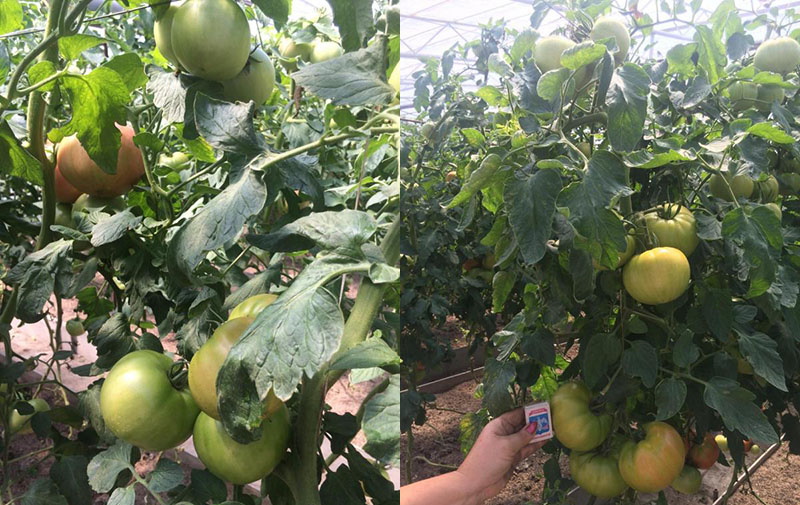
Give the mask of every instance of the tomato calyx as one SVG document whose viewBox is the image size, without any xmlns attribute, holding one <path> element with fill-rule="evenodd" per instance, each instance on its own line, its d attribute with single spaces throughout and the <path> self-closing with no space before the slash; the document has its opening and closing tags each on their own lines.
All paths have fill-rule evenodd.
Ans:
<svg viewBox="0 0 800 505">
<path fill-rule="evenodd" d="M 179 391 L 186 389 L 188 386 L 188 361 L 181 359 L 174 362 L 167 373 L 168 378 L 173 388 Z"/>
</svg>

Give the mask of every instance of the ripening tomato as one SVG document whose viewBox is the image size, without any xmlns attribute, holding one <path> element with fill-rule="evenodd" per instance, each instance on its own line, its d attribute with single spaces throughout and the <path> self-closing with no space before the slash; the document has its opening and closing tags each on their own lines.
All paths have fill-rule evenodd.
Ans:
<svg viewBox="0 0 800 505">
<path fill-rule="evenodd" d="M 586 452 L 572 451 L 569 458 L 570 473 L 575 483 L 591 495 L 604 499 L 608 499 L 622 494 L 628 487 L 620 474 L 618 464 L 618 454 L 604 455 L 594 451 Z"/>
<path fill-rule="evenodd" d="M 599 446 L 607 437 L 610 431 L 613 418 L 608 414 L 595 415 L 589 408 L 591 392 L 582 382 L 569 382 L 559 387 L 550 400 L 553 428 L 556 438 L 566 447 L 578 451 L 589 451 Z"/>
<path fill-rule="evenodd" d="M 627 484 L 632 488 L 638 491 L 648 493 L 657 493 L 672 483 L 682 471 L 684 465 L 685 451 L 684 444 L 679 433 L 671 425 L 661 422 L 650 422 L 643 427 L 646 434 L 645 439 L 637 443 L 631 439 L 623 445 L 620 452 L 619 467 L 620 473 Z"/>
<path fill-rule="evenodd" d="M 693 445 L 689 451 L 688 457 L 695 467 L 702 469 L 707 469 L 714 465 L 719 457 L 720 449 L 711 433 L 706 433 L 702 443 L 698 445 Z"/>
<path fill-rule="evenodd" d="M 258 314 L 275 301 L 278 297 L 277 295 L 268 293 L 263 293 L 249 297 L 234 307 L 228 317 L 228 321 L 238 318 L 243 317 L 255 318 Z"/>
<path fill-rule="evenodd" d="M 204 413 L 215 419 L 219 419 L 217 391 L 217 379 L 219 371 L 230 350 L 253 321 L 253 317 L 241 317 L 231 319 L 220 325 L 210 338 L 200 348 L 193 356 L 189 366 L 189 387 L 192 396 L 199 407 Z M 264 415 L 268 416 L 284 404 L 270 391 L 265 406 Z"/>
<path fill-rule="evenodd" d="M 57 202 L 68 204 L 73 203 L 83 193 L 73 186 L 63 175 L 58 165 L 57 164 L 54 170 L 55 184 L 55 193 Z"/>
<path fill-rule="evenodd" d="M 687 465 L 685 465 L 683 469 L 676 479 L 670 484 L 672 488 L 681 493 L 686 494 L 693 494 L 698 492 L 702 483 L 702 475 L 697 468 Z"/>
<path fill-rule="evenodd" d="M 287 450 L 290 432 L 290 426 L 288 409 L 282 403 L 280 408 L 262 423 L 262 438 L 247 444 L 241 444 L 232 439 L 225 431 L 222 423 L 203 413 L 198 414 L 193 433 L 193 442 L 199 458 L 211 472 L 225 480 L 237 485 L 242 485 L 261 479 L 273 471 L 283 458 Z"/>
<path fill-rule="evenodd" d="M 82 193 L 105 198 L 111 198 L 125 194 L 144 174 L 144 163 L 140 149 L 135 144 L 133 140 L 135 132 L 130 126 L 124 126 L 117 124 L 117 128 L 121 134 L 121 142 L 118 154 L 116 173 L 112 175 L 105 172 L 93 161 L 76 136 L 70 136 L 65 138 L 60 142 L 56 157 L 57 169 L 71 185 Z"/>
<path fill-rule="evenodd" d="M 188 389 L 178 390 L 171 383 L 168 374 L 174 363 L 168 356 L 151 350 L 139 350 L 127 354 L 114 365 L 103 383 L 100 398 L 101 413 L 107 427 L 120 439 L 145 450 L 160 451 L 175 447 L 188 439 L 191 434 L 199 410 Z"/>
<path fill-rule="evenodd" d="M 654 212 L 650 212 L 645 215 L 647 229 L 656 246 L 667 247 L 673 247 L 682 251 L 688 258 L 699 244 L 695 218 L 690 210 L 682 205 L 666 203 L 658 207 Z"/>
<path fill-rule="evenodd" d="M 634 256 L 625 266 L 623 270 L 623 283 L 626 290 L 633 298 L 643 304 L 656 305 L 670 302 L 680 297 L 688 288 L 690 280 L 690 268 L 688 260 L 682 251 L 672 247 L 658 247 Z"/>
</svg>

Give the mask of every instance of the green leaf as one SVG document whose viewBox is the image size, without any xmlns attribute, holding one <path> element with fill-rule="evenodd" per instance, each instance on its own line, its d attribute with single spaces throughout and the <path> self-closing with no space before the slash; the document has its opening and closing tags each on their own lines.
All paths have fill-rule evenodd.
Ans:
<svg viewBox="0 0 800 505">
<path fill-rule="evenodd" d="M 672 163 L 692 160 L 696 158 L 692 153 L 682 150 L 678 151 L 674 150 L 669 150 L 665 152 L 654 153 L 644 150 L 630 152 L 624 158 L 624 163 L 632 167 L 647 169 L 654 168 L 658 168 Z"/>
<path fill-rule="evenodd" d="M 781 391 L 788 392 L 785 381 L 783 361 L 778 351 L 778 343 L 766 334 L 756 331 L 746 331 L 738 327 L 735 332 L 739 337 L 739 349 L 742 354 L 753 367 L 755 373 L 762 377 L 768 382 Z"/>
<path fill-rule="evenodd" d="M 687 388 L 684 382 L 674 378 L 667 378 L 659 383 L 655 389 L 655 402 L 658 407 L 656 416 L 656 420 L 660 421 L 668 419 L 672 417 L 678 413 L 684 404 L 687 392 Z"/>
<path fill-rule="evenodd" d="M 459 131 L 465 137 L 467 141 L 472 147 L 479 148 L 485 144 L 486 140 L 484 136 L 481 132 L 476 129 L 470 128 L 466 128 Z"/>
<path fill-rule="evenodd" d="M 58 43 L 60 53 L 68 62 L 76 59 L 85 51 L 104 43 L 108 42 L 108 40 L 91 35 L 83 34 L 76 34 L 70 36 L 59 38 Z"/>
<path fill-rule="evenodd" d="M 512 62 L 516 64 L 521 63 L 523 57 L 533 50 L 537 36 L 536 32 L 533 30 L 528 28 L 520 32 L 515 38 L 509 54 Z"/>
<path fill-rule="evenodd" d="M 490 185 L 497 175 L 501 168 L 501 157 L 493 152 L 486 156 L 477 169 L 470 174 L 468 179 L 464 184 L 457 195 L 453 199 L 446 207 L 449 209 L 459 205 L 467 201 L 480 190 Z"/>
<path fill-rule="evenodd" d="M 327 61 L 309 65 L 291 75 L 296 82 L 310 92 L 322 98 L 329 99 L 338 105 L 382 105 L 390 103 L 394 98 L 396 92 L 385 80 L 382 44 L 376 43 L 365 49 L 361 49 Z"/>
<path fill-rule="evenodd" d="M 39 185 L 43 184 L 43 180 L 39 161 L 21 146 L 7 122 L 3 120 L 0 123 L 0 174 L 20 177 L 28 181 Z"/>
<path fill-rule="evenodd" d="M 232 238 L 240 233 L 247 219 L 261 210 L 266 202 L 266 187 L 254 171 L 246 170 L 237 181 L 231 184 L 207 204 L 190 220 L 179 229 L 168 246 L 168 260 L 172 274 L 182 273 L 186 278 L 191 278 L 193 270 L 202 260 L 207 252 L 223 245 Z"/>
<path fill-rule="evenodd" d="M 704 393 L 704 402 L 719 413 L 726 427 L 730 430 L 738 430 L 749 439 L 762 443 L 771 444 L 778 442 L 778 435 L 768 421 L 765 415 L 753 401 L 756 397 L 753 393 L 739 386 L 738 382 L 722 377 L 713 377 L 706 385 Z"/>
<path fill-rule="evenodd" d="M 18 286 L 18 296 L 17 317 L 23 321 L 33 323 L 41 319 L 43 307 L 54 291 L 61 294 L 69 287 L 72 276 L 72 264 L 71 259 L 72 241 L 58 240 L 49 244 L 41 250 L 31 253 L 9 271 L 4 281 L 10 284 Z"/>
<path fill-rule="evenodd" d="M 31 85 L 36 84 L 54 75 L 57 71 L 54 64 L 49 61 L 40 61 L 28 68 L 28 78 Z M 45 92 L 54 90 L 57 80 L 55 80 L 43 85 L 37 89 L 38 91 Z"/>
<path fill-rule="evenodd" d="M 755 297 L 765 293 L 770 286 L 775 277 L 776 269 L 776 261 L 780 254 L 783 242 L 779 220 L 776 215 L 763 205 L 753 209 L 751 215 L 747 214 L 743 208 L 736 208 L 727 213 L 723 219 L 722 230 L 723 237 L 734 242 L 741 247 L 744 253 L 744 260 L 749 267 L 750 288 L 747 297 Z"/>
<path fill-rule="evenodd" d="M 622 365 L 624 370 L 628 375 L 641 378 L 644 385 L 649 388 L 653 387 L 658 374 L 659 364 L 658 355 L 656 349 L 647 342 L 638 340 L 632 342 L 630 347 L 623 352 Z"/>
<path fill-rule="evenodd" d="M 475 93 L 475 95 L 482 99 L 492 106 L 502 106 L 507 105 L 507 100 L 505 96 L 496 86 L 487 85 L 478 89 Z"/>
<path fill-rule="evenodd" d="M 606 46 L 602 44 L 597 44 L 590 40 L 587 40 L 576 45 L 562 53 L 561 58 L 562 65 L 568 69 L 575 70 L 595 62 L 602 58 L 606 51 Z"/>
<path fill-rule="evenodd" d="M 388 385 L 384 391 L 372 397 L 365 407 L 362 428 L 368 440 L 363 449 L 381 463 L 395 465 L 399 465 L 400 449 L 399 445 L 400 439 L 400 403 L 399 399 L 400 387 L 400 374 L 395 374 L 390 377 Z"/>
<path fill-rule="evenodd" d="M 487 409 L 492 416 L 497 416 L 511 409 L 513 404 L 510 392 L 510 386 L 516 376 L 516 369 L 514 363 L 509 361 L 499 361 L 495 359 L 487 359 L 485 366 L 484 386 L 482 402 L 483 407 Z"/>
<path fill-rule="evenodd" d="M 700 303 L 707 326 L 716 337 L 722 341 L 726 340 L 730 332 L 733 319 L 733 310 L 732 295 L 729 289 L 723 289 L 709 288 L 696 290 L 700 296 Z"/>
<path fill-rule="evenodd" d="M 525 175 L 519 175 L 509 178 L 506 182 L 504 193 L 504 200 L 508 214 L 508 219 L 515 236 L 523 257 L 528 264 L 538 263 L 545 255 L 547 242 L 552 236 L 553 217 L 556 211 L 556 200 L 562 188 L 561 178 L 558 171 L 548 169 L 539 171 L 531 176 Z"/>
<path fill-rule="evenodd" d="M 334 23 L 339 29 L 342 41 L 342 45 L 346 51 L 353 51 L 361 48 L 374 28 L 372 11 L 373 5 L 373 0 L 327 0 L 333 11 Z M 382 44 L 374 44 L 379 47 Z"/>
<path fill-rule="evenodd" d="M 87 471 L 89 483 L 93 490 L 99 493 L 106 493 L 110 491 L 114 488 L 117 477 L 122 471 L 129 470 L 134 470 L 130 462 L 132 446 L 123 442 L 119 442 L 108 449 L 97 454 L 88 464 Z"/>
<path fill-rule="evenodd" d="M 349 349 L 331 363 L 330 369 L 335 370 L 365 369 L 375 367 L 380 367 L 400 364 L 402 361 L 397 353 L 381 338 L 370 338 Z"/>
<path fill-rule="evenodd" d="M 502 312 L 508 297 L 512 291 L 516 281 L 516 275 L 507 271 L 499 271 L 494 275 L 492 283 L 492 308 L 493 312 L 498 313 Z"/>
<path fill-rule="evenodd" d="M 460 446 L 462 454 L 467 454 L 472 448 L 480 433 L 489 421 L 489 417 L 485 410 L 482 410 L 477 413 L 469 412 L 462 418 L 459 424 L 460 431 L 459 438 Z"/>
<path fill-rule="evenodd" d="M 372 462 L 367 460 L 357 449 L 350 445 L 345 455 L 350 468 L 362 483 L 364 490 L 369 496 L 373 498 L 372 503 L 389 505 L 394 504 L 399 504 L 400 497 L 399 495 L 400 491 L 395 489 L 393 483 L 386 477 L 382 473 L 382 469 L 377 465 Z"/>
<path fill-rule="evenodd" d="M 106 67 L 98 67 L 89 74 L 80 76 L 69 74 L 60 79 L 61 87 L 69 96 L 72 109 L 71 120 L 62 127 L 51 131 L 48 136 L 51 141 L 57 142 L 66 136 L 76 134 L 83 147 L 102 170 L 110 174 L 116 173 L 118 151 L 121 143 L 121 135 L 114 123 L 125 124 L 127 120 L 127 106 L 132 99 L 125 83 L 116 71 Z"/>
<path fill-rule="evenodd" d="M 649 93 L 650 79 L 647 73 L 640 67 L 632 63 L 627 63 L 617 71 L 607 98 L 608 112 L 608 137 L 614 150 L 619 151 L 631 151 L 635 149 L 642 137 L 645 119 L 647 114 L 647 106 Z"/>
<path fill-rule="evenodd" d="M 2 0 L 0 3 L 0 36 L 23 27 L 23 14 L 22 7 L 17 0 Z"/>
<path fill-rule="evenodd" d="M 583 356 L 583 367 L 584 375 L 587 385 L 591 388 L 598 384 L 600 380 L 606 373 L 611 365 L 617 362 L 622 352 L 622 346 L 619 338 L 613 335 L 607 334 L 599 334 L 591 337 L 586 347 L 586 351 L 581 353 Z"/>
<path fill-rule="evenodd" d="M 322 505 L 354 505 L 366 503 L 362 486 L 349 467 L 342 465 L 337 470 L 327 472 L 325 480 L 320 488 L 320 497 Z"/>
<path fill-rule="evenodd" d="M 108 500 L 107 505 L 135 505 L 136 495 L 135 490 L 133 485 L 123 488 L 119 488 L 115 489 Z"/>
<path fill-rule="evenodd" d="M 263 158 L 267 156 L 268 149 L 263 137 L 260 133 L 256 132 L 252 119 L 255 108 L 255 103 L 241 104 L 234 104 L 213 98 L 198 92 L 194 99 L 193 115 L 197 132 L 214 148 L 230 153 L 236 153 L 251 156 L 262 154 Z M 250 163 L 252 167 L 259 167 L 259 158 Z"/>
<path fill-rule="evenodd" d="M 773 142 L 780 144 L 791 144 L 797 141 L 794 138 L 775 125 L 765 122 L 759 122 L 745 130 L 749 133 Z"/>
<path fill-rule="evenodd" d="M 698 67 L 704 69 L 708 76 L 708 82 L 715 85 L 725 73 L 724 68 L 727 62 L 724 45 L 722 44 L 721 37 L 716 36 L 708 26 L 698 24 L 695 28 L 695 41 L 697 44 L 697 51 L 699 55 L 698 62 Z"/>
<path fill-rule="evenodd" d="M 693 343 L 693 333 L 689 330 L 684 330 L 677 339 L 673 349 L 673 360 L 678 367 L 688 367 L 698 359 L 700 355 L 700 349 Z"/>
<path fill-rule="evenodd" d="M 561 96 L 563 84 L 568 81 L 571 74 L 571 70 L 564 68 L 553 70 L 547 72 L 541 76 L 537 83 L 536 90 L 538 96 L 545 100 L 552 102 Z M 571 90 L 567 89 L 566 94 L 571 94 Z"/>
<path fill-rule="evenodd" d="M 135 229 L 145 219 L 141 216 L 135 217 L 129 210 L 125 210 L 99 222 L 92 229 L 91 243 L 95 247 L 111 243 L 122 238 L 130 231 Z"/>
<path fill-rule="evenodd" d="M 50 470 L 50 477 L 57 484 L 60 491 L 67 499 L 70 505 L 77 505 L 87 503 L 91 503 L 92 498 L 92 494 L 87 475 L 88 460 L 85 456 L 79 455 L 64 455 L 54 463 Z"/>
<path fill-rule="evenodd" d="M 668 64 L 667 73 L 672 74 L 676 74 L 685 78 L 694 76 L 696 72 L 696 66 L 692 60 L 692 56 L 697 49 L 698 44 L 693 43 L 688 44 L 677 45 L 668 50 L 667 55 L 667 60 Z"/>
<path fill-rule="evenodd" d="M 44 478 L 41 478 L 34 481 L 27 490 L 20 500 L 20 505 L 68 505 L 66 498 L 60 494 L 56 485 L 54 482 Z"/>
<path fill-rule="evenodd" d="M 253 3 L 258 6 L 261 11 L 267 16 L 273 19 L 276 29 L 279 30 L 287 23 L 289 15 L 291 12 L 291 0 L 254 0 Z"/>
<path fill-rule="evenodd" d="M 180 465 L 173 461 L 162 457 L 158 462 L 156 467 L 149 475 L 148 487 L 152 492 L 161 493 L 170 491 L 180 485 L 183 481 L 184 477 L 183 470 Z"/>
<path fill-rule="evenodd" d="M 116 71 L 125 83 L 129 91 L 132 92 L 144 86 L 148 81 L 147 75 L 144 72 L 144 66 L 139 56 L 135 53 L 127 53 L 117 56 L 106 62 L 103 66 Z"/>
</svg>

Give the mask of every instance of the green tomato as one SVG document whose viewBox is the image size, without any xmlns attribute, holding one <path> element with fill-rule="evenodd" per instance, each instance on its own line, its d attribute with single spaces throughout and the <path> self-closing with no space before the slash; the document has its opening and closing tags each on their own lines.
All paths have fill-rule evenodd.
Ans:
<svg viewBox="0 0 800 505">
<path fill-rule="evenodd" d="M 702 475 L 698 469 L 688 465 L 685 465 L 683 469 L 676 479 L 670 484 L 672 488 L 681 493 L 686 494 L 694 494 L 698 492 L 702 483 Z"/>
<path fill-rule="evenodd" d="M 772 174 L 765 180 L 756 182 L 755 187 L 755 194 L 762 203 L 768 203 L 773 202 L 777 199 L 779 192 L 779 182 Z"/>
<path fill-rule="evenodd" d="M 783 187 L 781 188 L 784 194 L 794 194 L 800 192 L 800 174 L 794 173 L 783 173 L 779 175 L 779 181 Z"/>
<path fill-rule="evenodd" d="M 261 479 L 273 471 L 283 458 L 287 450 L 290 432 L 289 414 L 286 406 L 282 405 L 277 411 L 263 422 L 261 439 L 247 444 L 241 444 L 232 439 L 225 431 L 221 423 L 204 413 L 200 413 L 194 425 L 193 440 L 198 456 L 208 469 L 220 478 L 237 485 L 242 485 Z"/>
<path fill-rule="evenodd" d="M 688 288 L 690 280 L 690 265 L 684 253 L 678 249 L 671 247 L 658 247 L 634 256 L 625 266 L 623 270 L 623 284 L 626 290 L 634 299 L 643 304 L 656 305 L 670 302 L 680 297 Z"/>
<path fill-rule="evenodd" d="M 758 85 L 757 105 L 756 105 L 759 110 L 765 112 L 770 110 L 773 103 L 776 101 L 780 104 L 782 103 L 785 97 L 784 89 L 778 86 L 772 85 Z"/>
<path fill-rule="evenodd" d="M 36 413 L 49 411 L 50 409 L 49 405 L 43 398 L 34 398 L 24 403 L 26 403 L 34 408 L 34 412 L 27 414 L 20 414 L 16 408 L 12 410 L 9 421 L 9 427 L 12 434 L 24 434 L 31 433 L 32 429 L 30 425 L 30 420 Z"/>
<path fill-rule="evenodd" d="M 259 313 L 278 299 L 278 295 L 267 293 L 264 293 L 252 296 L 239 303 L 230 313 L 228 317 L 228 321 L 238 318 L 243 317 L 255 318 Z"/>
<path fill-rule="evenodd" d="M 433 136 L 435 131 L 435 123 L 429 121 L 423 124 L 420 130 L 421 135 L 426 139 L 430 140 Z"/>
<path fill-rule="evenodd" d="M 645 439 L 637 443 L 630 440 L 623 445 L 620 452 L 619 465 L 620 473 L 627 484 L 635 490 L 646 493 L 655 493 L 661 491 L 673 482 L 680 474 L 684 466 L 685 446 L 680 434 L 671 426 L 662 422 L 652 422 L 644 425 Z"/>
<path fill-rule="evenodd" d="M 795 70 L 800 63 L 800 44 L 795 40 L 789 37 L 781 37 L 776 39 L 766 41 L 761 44 L 755 54 L 754 61 L 755 67 L 763 71 L 769 71 L 779 73 L 786 73 Z"/>
<path fill-rule="evenodd" d="M 172 40 L 171 38 L 172 26 L 175 14 L 179 7 L 175 5 L 170 5 L 159 14 L 154 23 L 154 37 L 156 46 L 161 54 L 169 61 L 179 67 L 179 63 L 172 48 Z"/>
<path fill-rule="evenodd" d="M 175 171 L 180 171 L 191 168 L 191 161 L 188 155 L 179 151 L 169 155 L 163 154 L 159 156 L 158 163 Z"/>
<path fill-rule="evenodd" d="M 311 63 L 319 63 L 333 59 L 341 56 L 344 52 L 343 48 L 338 43 L 331 41 L 317 41 L 313 46 L 310 58 Z"/>
<path fill-rule="evenodd" d="M 279 53 L 284 58 L 281 62 L 285 69 L 290 72 L 298 69 L 295 59 L 302 60 L 308 62 L 310 59 L 311 52 L 313 49 L 312 45 L 307 43 L 295 43 L 291 38 L 284 38 L 279 45 Z"/>
<path fill-rule="evenodd" d="M 758 87 L 755 83 L 742 81 L 736 81 L 729 86 L 727 90 L 734 107 L 737 110 L 743 110 L 755 106 L 758 95 Z"/>
<path fill-rule="evenodd" d="M 747 174 L 741 174 L 731 177 L 730 172 L 723 172 L 723 175 L 715 174 L 710 177 L 708 186 L 712 195 L 718 198 L 731 202 L 741 197 L 748 198 L 751 196 L 754 190 L 754 181 Z"/>
<path fill-rule="evenodd" d="M 253 321 L 253 317 L 239 317 L 227 321 L 221 325 L 193 356 L 190 363 L 188 379 L 190 392 L 195 402 L 204 413 L 215 419 L 220 419 L 218 408 L 217 387 L 217 378 L 220 370 L 230 350 Z M 283 404 L 270 390 L 265 404 L 264 416 L 270 415 Z"/>
<path fill-rule="evenodd" d="M 619 471 L 618 460 L 618 454 L 605 455 L 595 452 L 586 452 L 572 451 L 569 458 L 570 473 L 576 484 L 590 494 L 602 499 L 609 499 L 621 494 L 628 488 Z"/>
<path fill-rule="evenodd" d="M 72 205 L 65 203 L 57 203 L 55 210 L 55 215 L 53 224 L 62 226 L 70 228 L 74 228 L 74 224 L 71 217 L 72 213 Z"/>
<path fill-rule="evenodd" d="M 100 398 L 100 408 L 106 425 L 119 439 L 146 450 L 159 451 L 175 447 L 185 441 L 191 434 L 199 410 L 188 390 L 177 390 L 171 384 L 168 373 L 173 365 L 173 360 L 163 354 L 150 350 L 139 350 L 127 354 L 114 365 L 102 386 Z"/>
<path fill-rule="evenodd" d="M 578 149 L 580 150 L 582 154 L 588 158 L 591 158 L 592 154 L 591 150 L 591 144 L 587 142 L 581 142 L 577 144 Z"/>
<path fill-rule="evenodd" d="M 188 0 L 179 7 L 173 18 L 171 38 L 173 52 L 179 62 L 188 72 L 204 79 L 221 82 L 235 78 L 245 66 L 250 52 L 250 31 L 248 22 L 244 12 L 234 0 Z"/>
<path fill-rule="evenodd" d="M 754 444 L 751 449 L 751 453 L 755 455 L 757 455 L 761 453 L 762 451 L 760 447 L 756 444 Z"/>
<path fill-rule="evenodd" d="M 591 397 L 591 391 L 581 382 L 569 382 L 559 387 L 550 400 L 553 428 L 555 436 L 565 447 L 578 451 L 589 451 L 599 446 L 607 437 L 610 431 L 612 422 L 612 416 L 607 414 L 597 415 L 590 411 L 589 404 Z"/>
<path fill-rule="evenodd" d="M 82 323 L 79 319 L 71 319 L 65 323 L 66 330 L 70 336 L 75 337 L 85 333 L 85 329 Z"/>
<path fill-rule="evenodd" d="M 387 26 L 387 32 L 391 35 L 399 35 L 401 23 L 400 22 L 400 9 L 397 5 L 387 8 L 386 12 Z"/>
<path fill-rule="evenodd" d="M 619 49 L 614 53 L 614 57 L 617 64 L 621 64 L 627 56 L 630 46 L 630 36 L 627 28 L 622 20 L 609 16 L 602 16 L 595 21 L 590 34 L 591 40 L 598 41 L 609 38 L 614 38 Z"/>
<path fill-rule="evenodd" d="M 113 214 L 125 210 L 127 206 L 124 198 L 120 197 L 108 198 L 97 197 L 84 194 L 76 200 L 71 209 L 73 216 L 77 213 L 88 213 L 100 211 Z"/>
<path fill-rule="evenodd" d="M 266 102 L 272 94 L 275 81 L 275 69 L 273 63 L 265 52 L 259 48 L 251 54 L 245 66 L 237 76 L 230 80 L 223 82 L 223 94 L 228 101 L 246 103 L 252 101 L 258 106 Z"/>
<path fill-rule="evenodd" d="M 776 203 L 775 202 L 771 202 L 766 204 L 767 208 L 768 208 L 775 214 L 779 221 L 782 221 L 782 210 L 780 206 Z"/>
<path fill-rule="evenodd" d="M 564 67 L 561 63 L 561 56 L 564 51 L 573 47 L 575 42 L 562 36 L 551 36 L 537 40 L 534 47 L 533 56 L 534 61 L 541 71 L 543 73 Z"/>
<path fill-rule="evenodd" d="M 699 243 L 695 218 L 689 209 L 678 204 L 663 204 L 654 211 L 646 214 L 645 219 L 648 232 L 655 245 L 665 247 L 673 247 L 680 250 L 688 257 L 695 250 Z"/>
</svg>

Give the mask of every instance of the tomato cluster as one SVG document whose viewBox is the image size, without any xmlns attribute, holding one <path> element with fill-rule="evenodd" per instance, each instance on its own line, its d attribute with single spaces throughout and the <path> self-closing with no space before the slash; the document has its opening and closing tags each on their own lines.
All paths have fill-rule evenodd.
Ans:
<svg viewBox="0 0 800 505">
<path fill-rule="evenodd" d="M 244 484 L 260 479 L 270 473 L 282 459 L 288 447 L 290 428 L 290 415 L 286 406 L 271 393 L 265 403 L 261 438 L 249 444 L 239 444 L 228 435 L 220 421 L 217 405 L 217 375 L 229 351 L 258 314 L 278 298 L 273 294 L 262 294 L 248 298 L 233 309 L 230 317 L 194 355 L 189 366 L 188 388 L 182 387 L 177 380 L 176 368 L 181 368 L 167 355 L 150 350 L 140 350 L 129 353 L 116 363 L 103 383 L 100 400 L 101 411 L 106 425 L 117 437 L 142 449 L 157 451 L 173 448 L 187 440 L 191 435 L 199 457 L 211 472 L 235 484 Z"/>
</svg>

